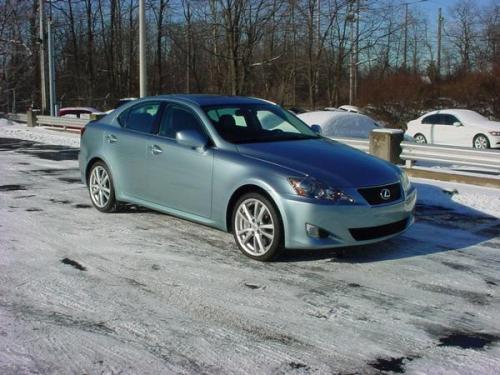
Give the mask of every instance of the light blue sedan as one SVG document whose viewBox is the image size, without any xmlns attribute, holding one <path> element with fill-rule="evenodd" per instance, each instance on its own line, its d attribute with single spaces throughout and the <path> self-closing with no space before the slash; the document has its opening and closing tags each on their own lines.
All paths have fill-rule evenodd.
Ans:
<svg viewBox="0 0 500 375">
<path fill-rule="evenodd" d="M 101 212 L 115 211 L 120 202 L 128 202 L 232 232 L 239 249 L 249 257 L 264 261 L 274 259 L 284 248 L 319 249 L 364 244 L 386 239 L 405 231 L 413 222 L 416 193 L 404 172 L 392 164 L 331 140 L 323 138 L 296 117 L 273 103 L 253 98 L 204 95 L 168 95 L 141 99 L 127 104 L 100 120 L 89 123 L 82 134 L 79 159 L 82 179 L 87 185 L 93 205 Z"/>
</svg>

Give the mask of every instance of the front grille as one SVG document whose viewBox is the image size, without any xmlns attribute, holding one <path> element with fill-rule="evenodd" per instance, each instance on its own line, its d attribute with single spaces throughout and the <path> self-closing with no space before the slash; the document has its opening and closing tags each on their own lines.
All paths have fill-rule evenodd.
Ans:
<svg viewBox="0 0 500 375">
<path fill-rule="evenodd" d="M 370 240 L 387 236 L 401 232 L 406 228 L 409 219 L 405 219 L 400 221 L 380 226 L 360 228 L 353 228 L 349 229 L 352 236 L 355 240 L 360 241 Z"/>
<path fill-rule="evenodd" d="M 388 203 L 399 200 L 401 197 L 401 188 L 400 183 L 392 184 L 374 187 L 357 189 L 358 191 L 363 197 L 370 205 L 375 205 Z M 384 189 L 388 190 L 390 194 L 389 198 L 385 199 L 381 196 Z"/>
</svg>

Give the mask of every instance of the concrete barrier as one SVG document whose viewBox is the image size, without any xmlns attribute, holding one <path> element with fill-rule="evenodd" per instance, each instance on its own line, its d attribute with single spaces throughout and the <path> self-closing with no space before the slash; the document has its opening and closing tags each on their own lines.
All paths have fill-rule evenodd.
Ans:
<svg viewBox="0 0 500 375">
<path fill-rule="evenodd" d="M 375 129 L 370 133 L 369 142 L 369 153 L 373 155 L 396 164 L 401 164 L 402 162 L 400 158 L 401 151 L 401 147 L 400 145 L 403 140 L 404 131 L 398 129 Z"/>
</svg>

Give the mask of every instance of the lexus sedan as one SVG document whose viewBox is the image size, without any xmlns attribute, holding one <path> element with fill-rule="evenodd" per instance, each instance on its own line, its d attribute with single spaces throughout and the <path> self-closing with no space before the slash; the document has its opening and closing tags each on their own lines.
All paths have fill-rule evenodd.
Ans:
<svg viewBox="0 0 500 375">
<path fill-rule="evenodd" d="M 407 125 L 407 134 L 415 138 L 416 142 L 424 144 L 426 143 L 469 147 L 473 147 L 477 149 L 500 148 L 500 122 L 492 121 L 476 112 L 470 110 L 456 109 L 450 109 L 430 112 L 415 120 L 410 121 Z"/>
<path fill-rule="evenodd" d="M 318 135 L 294 115 L 270 102 L 254 98 L 199 95 L 169 95 L 140 99 L 125 105 L 107 116 L 88 125 L 82 135 L 79 159 L 82 180 L 87 184 L 92 204 L 101 212 L 113 212 L 122 201 L 136 204 L 233 233 L 237 245 L 244 254 L 254 259 L 265 261 L 273 259 L 285 248 L 319 249 L 364 244 L 386 239 L 404 231 L 412 224 L 416 193 L 404 172 L 392 164 Z"/>
</svg>

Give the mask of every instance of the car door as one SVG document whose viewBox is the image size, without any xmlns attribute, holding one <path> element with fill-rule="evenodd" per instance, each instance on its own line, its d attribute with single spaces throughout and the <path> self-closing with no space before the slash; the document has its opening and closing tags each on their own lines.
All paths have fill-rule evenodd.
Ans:
<svg viewBox="0 0 500 375">
<path fill-rule="evenodd" d="M 179 144 L 175 139 L 177 132 L 184 130 L 195 130 L 205 134 L 207 133 L 202 121 L 195 112 L 186 106 L 169 102 L 163 111 L 158 134 L 149 142 L 148 149 L 147 179 L 151 194 L 149 198 L 152 202 L 173 209 L 207 218 L 211 216 L 212 192 L 212 174 L 214 155 L 214 151 L 211 147 L 201 150 Z"/>
<path fill-rule="evenodd" d="M 435 126 L 435 143 L 444 145 L 448 145 L 461 146 L 460 139 L 464 137 L 464 126 L 455 126 L 454 124 L 460 121 L 456 117 L 450 114 L 439 114 L 439 122 Z"/>
<path fill-rule="evenodd" d="M 434 143 L 434 127 L 436 122 L 438 121 L 439 115 L 435 114 L 424 117 L 423 120 L 422 118 L 421 124 L 417 125 L 413 130 L 412 128 L 413 134 L 413 136 L 420 134 L 424 135 L 428 143 Z"/>
<path fill-rule="evenodd" d="M 121 127 L 109 127 L 104 134 L 104 145 L 106 157 L 109 161 L 118 196 L 118 198 L 137 198 L 142 199 L 148 186 L 145 173 L 145 169 L 148 147 L 152 140 L 153 134 L 156 133 L 160 117 L 162 105 L 160 101 L 148 101 L 140 103 L 121 113 L 117 120 Z"/>
</svg>

